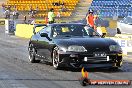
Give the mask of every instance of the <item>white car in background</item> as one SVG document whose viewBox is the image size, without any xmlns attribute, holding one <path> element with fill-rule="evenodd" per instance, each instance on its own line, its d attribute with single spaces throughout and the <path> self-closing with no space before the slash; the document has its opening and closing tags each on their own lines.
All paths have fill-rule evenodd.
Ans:
<svg viewBox="0 0 132 88">
<path fill-rule="evenodd" d="M 126 17 L 122 20 L 118 22 L 117 23 L 117 34 L 132 34 L 132 16 L 130 17 L 131 16 L 127 17 Z"/>
</svg>

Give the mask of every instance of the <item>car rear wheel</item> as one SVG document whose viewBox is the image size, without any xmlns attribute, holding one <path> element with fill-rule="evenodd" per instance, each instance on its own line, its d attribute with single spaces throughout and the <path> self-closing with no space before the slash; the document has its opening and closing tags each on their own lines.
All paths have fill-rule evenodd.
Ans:
<svg viewBox="0 0 132 88">
<path fill-rule="evenodd" d="M 59 63 L 59 56 L 58 51 L 58 47 L 55 47 L 53 51 L 53 57 L 52 62 L 53 66 L 55 69 L 59 69 L 60 68 Z"/>
<path fill-rule="evenodd" d="M 39 63 L 40 61 L 41 60 L 36 60 L 35 55 L 36 57 L 36 53 L 35 49 L 32 44 L 30 44 L 29 49 L 29 61 L 32 63 Z"/>
</svg>

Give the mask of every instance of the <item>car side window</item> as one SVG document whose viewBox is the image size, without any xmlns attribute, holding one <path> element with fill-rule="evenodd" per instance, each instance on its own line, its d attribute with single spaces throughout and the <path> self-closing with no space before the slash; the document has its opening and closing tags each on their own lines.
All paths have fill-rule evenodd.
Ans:
<svg viewBox="0 0 132 88">
<path fill-rule="evenodd" d="M 49 27 L 46 27 L 39 31 L 39 34 L 43 33 L 47 33 L 50 38 L 51 30 L 51 26 L 47 26 Z"/>
<path fill-rule="evenodd" d="M 45 31 L 47 27 L 44 28 L 39 31 L 39 34 L 44 33 L 45 33 Z"/>
</svg>

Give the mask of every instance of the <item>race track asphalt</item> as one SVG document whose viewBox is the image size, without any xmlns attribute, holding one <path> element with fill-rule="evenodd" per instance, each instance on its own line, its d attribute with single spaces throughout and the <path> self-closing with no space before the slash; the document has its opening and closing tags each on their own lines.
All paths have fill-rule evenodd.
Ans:
<svg viewBox="0 0 132 88">
<path fill-rule="evenodd" d="M 4 33 L 4 29 L 5 30 L 3 26 L 0 26 L 0 88 L 85 88 L 81 86 L 78 80 L 81 76 L 81 74 L 80 69 L 76 69 L 60 70 L 54 70 L 54 68 L 49 64 L 44 62 L 35 64 L 29 63 L 28 58 L 28 49 L 27 51 L 28 43 L 28 39 L 19 38 L 14 36 L 15 35 L 8 35 Z M 104 69 L 90 69 L 86 70 L 89 72 L 89 78 L 92 79 L 127 79 L 132 80 L 132 54 L 130 54 L 129 57 L 124 57 L 124 62 L 122 67 L 118 70 L 117 71 Z M 88 88 L 132 88 L 132 85 L 126 86 L 117 86 L 111 85 L 113 86 L 106 85 L 100 86 L 96 85 L 89 85 L 85 87 Z"/>
</svg>

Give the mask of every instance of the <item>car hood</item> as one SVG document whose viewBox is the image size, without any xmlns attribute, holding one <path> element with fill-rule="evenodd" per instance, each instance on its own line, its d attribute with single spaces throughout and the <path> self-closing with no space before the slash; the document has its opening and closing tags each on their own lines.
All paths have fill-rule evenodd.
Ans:
<svg viewBox="0 0 132 88">
<path fill-rule="evenodd" d="M 65 38 L 63 39 L 55 39 L 54 42 L 59 46 L 67 48 L 68 46 L 75 45 L 84 46 L 87 50 L 92 51 L 97 51 L 95 49 L 99 48 L 98 49 L 98 51 L 104 51 L 102 50 L 107 51 L 109 51 L 109 46 L 112 45 L 116 45 L 117 44 L 114 40 L 105 38 Z"/>
</svg>

